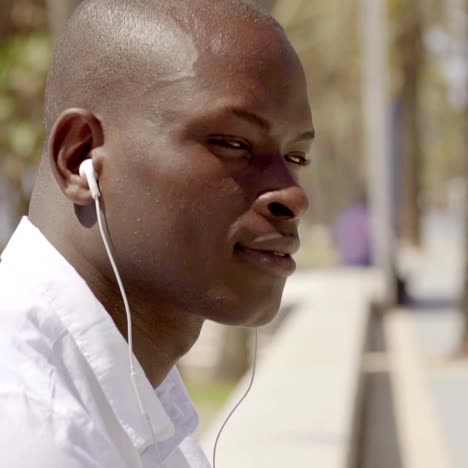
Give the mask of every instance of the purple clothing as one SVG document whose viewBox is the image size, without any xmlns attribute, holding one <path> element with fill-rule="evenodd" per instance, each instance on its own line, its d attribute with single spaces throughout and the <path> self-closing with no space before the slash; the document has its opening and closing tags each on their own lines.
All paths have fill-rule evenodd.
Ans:
<svg viewBox="0 0 468 468">
<path fill-rule="evenodd" d="M 348 207 L 337 219 L 334 228 L 334 239 L 339 255 L 339 260 L 341 265 L 356 265 L 369 266 L 371 263 L 371 249 L 369 231 L 369 211 L 366 204 L 357 202 Z"/>
</svg>

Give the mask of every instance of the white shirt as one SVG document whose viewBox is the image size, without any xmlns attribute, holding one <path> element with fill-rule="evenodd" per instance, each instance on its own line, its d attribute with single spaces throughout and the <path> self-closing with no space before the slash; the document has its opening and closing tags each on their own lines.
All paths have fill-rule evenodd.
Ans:
<svg viewBox="0 0 468 468">
<path fill-rule="evenodd" d="M 177 370 L 173 369 L 155 392 L 140 366 L 137 362 L 138 385 L 155 434 L 159 451 L 152 441 L 151 428 L 139 409 L 129 375 L 127 343 L 109 315 L 77 272 L 27 219 L 23 219 L 1 256 L 0 278 L 0 466 L 11 468 L 135 468 L 140 466 L 158 468 L 158 451 L 164 460 L 164 468 L 209 468 L 209 463 L 192 435 L 198 423 L 198 418 Z"/>
</svg>

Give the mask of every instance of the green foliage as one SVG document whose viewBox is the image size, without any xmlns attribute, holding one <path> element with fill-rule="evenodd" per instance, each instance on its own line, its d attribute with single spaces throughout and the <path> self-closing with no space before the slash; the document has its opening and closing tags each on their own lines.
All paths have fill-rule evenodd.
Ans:
<svg viewBox="0 0 468 468">
<path fill-rule="evenodd" d="M 197 384 L 189 380 L 187 383 L 188 390 L 190 395 L 193 400 L 198 412 L 200 416 L 200 425 L 198 431 L 201 435 L 209 426 L 214 418 L 218 413 L 234 389 L 235 387 L 235 382 L 225 383 Z"/>
<path fill-rule="evenodd" d="M 47 33 L 29 33 L 8 38 L 0 44 L 0 166 L 4 174 L 14 182 L 18 182 L 21 178 L 24 170 L 37 162 L 43 144 L 42 115 L 43 90 L 52 50 L 52 45 Z"/>
</svg>

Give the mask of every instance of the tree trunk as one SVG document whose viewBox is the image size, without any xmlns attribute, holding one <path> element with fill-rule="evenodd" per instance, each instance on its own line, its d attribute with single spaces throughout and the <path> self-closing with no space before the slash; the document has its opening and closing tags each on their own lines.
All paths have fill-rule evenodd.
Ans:
<svg viewBox="0 0 468 468">
<path fill-rule="evenodd" d="M 423 28 L 423 22 L 419 0 L 408 0 L 406 4 L 405 17 L 403 21 L 403 29 L 398 42 L 401 62 L 402 80 L 401 94 L 402 102 L 402 153 L 401 176 L 402 183 L 401 210 L 401 236 L 412 245 L 419 246 L 421 242 L 421 231 L 420 226 L 421 214 L 420 199 L 423 168 L 423 160 L 420 124 L 420 95 L 422 70 L 424 63 L 424 48 L 422 40 Z"/>
<path fill-rule="evenodd" d="M 463 344 L 462 346 L 464 354 L 468 355 L 468 136 L 465 136 L 466 143 L 465 144 L 465 220 L 465 253 L 465 272 L 464 285 L 461 304 L 464 321 L 464 327 Z M 468 135 L 468 109 L 465 113 L 465 135 Z"/>
<path fill-rule="evenodd" d="M 464 220 L 465 228 L 464 232 L 465 236 L 465 258 L 465 272 L 464 285 L 461 304 L 464 321 L 464 332 L 462 346 L 462 352 L 465 356 L 468 355 L 468 102 L 465 103 L 464 118 L 464 122 L 462 126 L 464 130 L 464 146 L 463 153 L 465 188 L 465 218 Z M 468 42 L 468 19 L 465 23 L 465 29 L 464 33 L 465 41 L 465 51 L 464 49 L 465 65 L 466 69 L 468 70 Z M 465 12 L 468 16 L 468 0 L 465 0 Z M 466 95 L 468 99 L 468 77 L 466 77 Z"/>
<path fill-rule="evenodd" d="M 465 190 L 464 231 L 465 236 L 464 257 L 465 264 L 464 273 L 465 275 L 461 303 L 462 312 L 464 320 L 464 332 L 461 347 L 461 354 L 464 356 L 468 356 L 468 104 L 464 113 L 465 144 L 464 152 L 464 168 Z"/>
<path fill-rule="evenodd" d="M 0 15 L 0 41 L 2 41 L 8 36 L 12 29 L 11 11 L 13 4 L 13 0 L 1 0 L 1 6 L 2 12 Z"/>
</svg>

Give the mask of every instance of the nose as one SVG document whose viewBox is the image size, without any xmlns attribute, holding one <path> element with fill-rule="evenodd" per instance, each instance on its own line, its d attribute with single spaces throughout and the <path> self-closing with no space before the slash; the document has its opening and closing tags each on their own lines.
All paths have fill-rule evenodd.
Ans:
<svg viewBox="0 0 468 468">
<path fill-rule="evenodd" d="M 263 193 L 257 198 L 254 207 L 257 212 L 266 218 L 273 221 L 292 221 L 299 220 L 306 212 L 309 204 L 307 195 L 303 189 L 298 185 L 295 185 L 277 190 L 270 190 Z"/>
</svg>

